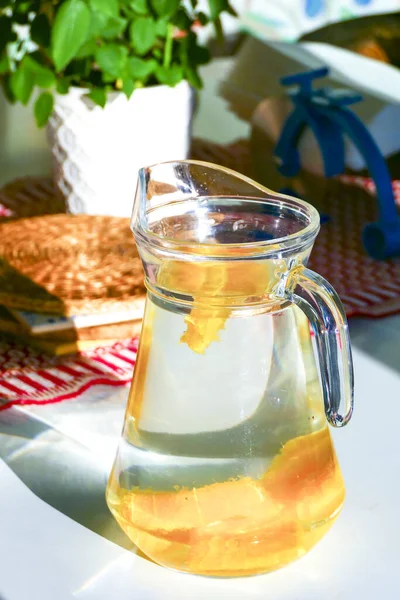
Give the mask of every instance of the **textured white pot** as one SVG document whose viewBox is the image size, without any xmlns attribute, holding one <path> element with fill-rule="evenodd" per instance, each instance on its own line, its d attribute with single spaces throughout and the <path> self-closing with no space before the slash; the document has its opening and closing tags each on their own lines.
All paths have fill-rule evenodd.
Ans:
<svg viewBox="0 0 400 600">
<path fill-rule="evenodd" d="M 193 108 L 193 91 L 185 80 L 173 88 L 162 85 L 135 90 L 129 100 L 121 93 L 111 93 L 104 109 L 95 105 L 85 95 L 85 89 L 72 88 L 67 95 L 58 95 L 48 127 L 48 136 L 52 151 L 54 181 L 59 192 L 65 197 L 69 211 L 73 213 L 104 214 L 120 216 L 131 216 L 138 168 L 160 162 L 187 158 L 189 150 L 191 123 Z"/>
</svg>

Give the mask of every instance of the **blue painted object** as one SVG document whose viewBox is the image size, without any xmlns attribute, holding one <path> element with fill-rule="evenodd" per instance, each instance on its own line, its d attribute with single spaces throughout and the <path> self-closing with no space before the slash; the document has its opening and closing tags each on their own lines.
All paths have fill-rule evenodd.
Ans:
<svg viewBox="0 0 400 600">
<path fill-rule="evenodd" d="M 344 173 L 345 163 L 344 135 L 348 136 L 362 155 L 376 186 L 379 211 L 379 220 L 366 226 L 363 233 L 363 240 L 366 250 L 373 258 L 382 259 L 400 254 L 400 220 L 395 202 L 390 174 L 386 162 L 373 138 L 363 123 L 348 107 L 363 99 L 360 95 L 349 90 L 336 90 L 329 88 L 313 89 L 313 81 L 329 74 L 327 68 L 291 75 L 280 79 L 283 86 L 290 86 L 288 93 L 294 105 L 294 109 L 285 122 L 274 152 L 274 156 L 279 172 L 286 177 L 295 177 L 300 169 L 300 160 L 297 146 L 301 135 L 307 127 L 311 128 L 319 145 L 323 160 L 325 177 L 331 177 Z"/>
<path fill-rule="evenodd" d="M 324 4 L 325 4 L 324 0 L 305 0 L 305 13 L 308 17 L 312 18 L 318 16 L 319 12 L 320 14 L 324 8 Z"/>
</svg>

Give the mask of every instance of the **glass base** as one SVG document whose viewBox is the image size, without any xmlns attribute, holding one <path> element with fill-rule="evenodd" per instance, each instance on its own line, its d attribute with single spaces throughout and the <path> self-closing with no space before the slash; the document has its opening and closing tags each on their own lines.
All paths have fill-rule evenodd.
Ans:
<svg viewBox="0 0 400 600">
<path fill-rule="evenodd" d="M 326 534 L 339 513 L 344 501 L 345 488 L 328 429 L 324 430 L 289 441 L 261 477 L 244 476 L 195 487 L 177 486 L 173 489 L 155 489 L 156 478 L 153 478 L 153 488 L 135 485 L 127 489 L 121 486 L 121 482 L 128 482 L 126 474 L 120 471 L 112 473 L 107 492 L 107 502 L 112 513 L 126 534 L 141 551 L 157 564 L 179 571 L 216 577 L 240 577 L 264 573 L 278 569 L 304 555 Z"/>
<path fill-rule="evenodd" d="M 191 544 L 186 541 L 176 542 L 152 535 L 127 525 L 113 512 L 124 531 L 135 544 L 139 544 L 138 548 L 141 555 L 155 563 L 172 570 L 194 575 L 223 578 L 244 577 L 265 574 L 281 568 L 302 557 L 324 537 L 331 527 L 340 511 L 341 506 L 326 523 L 318 524 L 306 531 L 295 532 L 284 526 L 274 532 L 259 531 L 249 535 L 258 539 L 250 541 L 248 535 L 246 540 L 230 534 L 223 536 L 193 540 Z M 147 552 L 141 551 L 141 547 L 146 548 Z"/>
</svg>

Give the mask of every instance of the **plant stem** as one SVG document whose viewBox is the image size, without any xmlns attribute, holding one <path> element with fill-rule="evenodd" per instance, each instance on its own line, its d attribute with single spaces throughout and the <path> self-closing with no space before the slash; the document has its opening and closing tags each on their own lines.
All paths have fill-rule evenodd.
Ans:
<svg viewBox="0 0 400 600">
<path fill-rule="evenodd" d="M 164 68 L 169 68 L 171 63 L 172 57 L 173 39 L 173 35 L 174 25 L 172 24 L 168 24 L 167 29 L 167 33 L 164 51 L 163 64 Z"/>
<path fill-rule="evenodd" d="M 222 26 L 220 17 L 217 17 L 214 22 L 214 26 L 215 28 L 217 41 L 221 44 L 224 40 L 224 38 Z"/>
</svg>

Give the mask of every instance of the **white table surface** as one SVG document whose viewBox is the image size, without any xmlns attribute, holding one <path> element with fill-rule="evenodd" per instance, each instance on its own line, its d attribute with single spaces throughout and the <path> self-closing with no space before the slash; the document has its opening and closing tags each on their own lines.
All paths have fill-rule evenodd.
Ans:
<svg viewBox="0 0 400 600">
<path fill-rule="evenodd" d="M 272 600 L 377 600 L 398 600 L 400 596 L 398 569 L 400 528 L 400 438 L 398 427 L 400 420 L 400 315 L 380 320 L 354 319 L 350 323 L 353 345 L 356 381 L 356 409 L 352 422 L 344 430 L 333 433 L 347 488 L 347 499 L 341 515 L 330 533 L 304 558 L 280 571 L 268 575 L 242 579 L 210 579 L 179 574 L 159 567 L 123 548 L 124 542 L 114 543 L 106 538 L 117 539 L 106 532 L 97 535 L 98 525 L 88 529 L 66 515 L 74 516 L 67 503 L 40 500 L 33 492 L 32 476 L 30 458 L 38 448 L 53 455 L 71 455 L 85 461 L 86 471 L 97 475 L 101 486 L 105 480 L 115 441 L 113 434 L 104 446 L 98 442 L 107 438 L 103 433 L 96 438 L 96 431 L 104 431 L 110 423 L 114 432 L 119 429 L 126 391 L 111 397 L 109 390 L 98 390 L 96 402 L 70 404 L 56 407 L 39 407 L 22 413 L 15 409 L 0 414 L 0 497 L 0 600 L 60 600 L 76 598 L 86 600 L 168 600 L 186 598 L 197 600 L 215 600 L 224 594 L 231 600 L 255 599 Z M 227 65 L 226 61 L 220 61 L 206 68 L 207 83 L 195 124 L 194 134 L 225 142 L 247 134 L 248 127 L 224 111 L 224 102 L 215 97 L 216 81 Z M 30 146 L 43 149 L 33 153 L 31 162 L 22 154 L 10 152 L 0 173 L 0 182 L 28 165 L 26 172 L 42 173 L 47 160 L 43 147 L 43 139 L 39 136 L 36 141 L 30 140 Z M 49 498 L 58 485 L 61 490 L 67 473 L 59 469 L 56 479 L 47 482 L 47 496 L 41 491 L 40 496 Z M 42 433 L 25 441 L 23 430 L 28 420 Z M 44 436 L 37 419 L 55 423 L 65 435 L 48 428 Z M 82 440 L 82 418 L 91 423 L 91 432 Z M 108 402 L 107 417 L 101 408 Z M 7 149 L 3 146 L 0 155 L 7 156 Z M 46 478 L 46 473 L 38 471 L 38 477 Z M 18 438 L 25 443 L 16 446 Z"/>
</svg>

